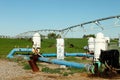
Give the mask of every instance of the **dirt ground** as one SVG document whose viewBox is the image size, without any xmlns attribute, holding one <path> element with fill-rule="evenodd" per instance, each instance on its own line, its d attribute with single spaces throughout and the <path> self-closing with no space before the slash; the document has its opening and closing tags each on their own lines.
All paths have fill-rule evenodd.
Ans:
<svg viewBox="0 0 120 80">
<path fill-rule="evenodd" d="M 18 63 L 14 62 L 8 60 L 0 59 L 0 80 L 120 80 L 120 75 L 113 75 L 115 76 L 109 75 L 109 76 L 105 78 L 104 76 L 104 78 L 99 76 L 100 77 L 91 74 L 89 73 L 76 73 L 71 75 L 65 76 L 63 76 L 59 74 L 54 74 L 46 73 L 39 71 L 41 72 L 36 72 L 36 73 L 31 70 L 24 70 L 22 65 L 21 67 Z M 55 67 L 59 67 L 59 66 L 54 64 L 42 63 L 43 64 L 48 66 L 52 68 Z"/>
</svg>

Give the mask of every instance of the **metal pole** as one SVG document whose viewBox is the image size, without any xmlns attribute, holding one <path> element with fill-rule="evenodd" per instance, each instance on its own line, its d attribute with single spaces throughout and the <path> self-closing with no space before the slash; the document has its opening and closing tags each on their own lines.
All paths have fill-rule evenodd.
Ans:
<svg viewBox="0 0 120 80">
<path fill-rule="evenodd" d="M 119 42 L 119 48 L 120 46 L 120 34 L 117 35 L 119 35 L 119 39 L 118 44 Z M 119 67 L 120 65 L 120 54 L 119 56 Z"/>
<path fill-rule="evenodd" d="M 36 63 L 38 61 L 38 57 L 40 56 L 37 55 L 32 55 L 32 58 L 31 56 L 29 61 L 28 61 L 30 66 L 31 66 L 33 72 L 39 72 L 39 69 Z"/>
</svg>

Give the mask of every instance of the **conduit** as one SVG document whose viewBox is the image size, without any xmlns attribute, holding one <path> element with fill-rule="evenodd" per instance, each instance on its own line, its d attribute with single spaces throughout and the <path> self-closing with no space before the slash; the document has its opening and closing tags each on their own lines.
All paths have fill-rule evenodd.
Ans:
<svg viewBox="0 0 120 80">
<path fill-rule="evenodd" d="M 61 65 L 66 65 L 64 66 L 71 67 L 80 68 L 84 68 L 85 66 L 85 64 L 73 62 L 71 62 L 63 60 L 53 59 L 41 57 L 39 57 L 38 60 L 41 61 L 45 62 L 50 63 Z"/>
<path fill-rule="evenodd" d="M 30 48 L 15 48 L 11 50 L 11 51 L 7 56 L 7 58 L 13 58 L 13 55 L 17 52 L 32 52 L 32 49 Z"/>
<path fill-rule="evenodd" d="M 85 57 L 93 57 L 93 55 L 84 53 L 66 53 L 65 56 L 72 56 Z"/>
<path fill-rule="evenodd" d="M 84 53 L 67 53 L 63 54 L 67 57 L 68 56 L 72 56 L 85 57 L 93 57 L 93 55 Z M 47 57 L 56 57 L 58 55 L 55 53 L 42 53 L 42 56 Z"/>
<path fill-rule="evenodd" d="M 56 57 L 58 55 L 55 53 L 42 53 L 41 55 L 44 57 Z"/>
<path fill-rule="evenodd" d="M 7 58 L 13 58 L 13 55 L 17 52 L 32 52 L 32 48 L 14 48 L 14 49 L 10 51 L 10 52 L 7 56 Z M 85 57 L 93 57 L 93 55 L 84 53 L 67 53 L 63 54 L 67 57 L 68 56 L 72 56 Z M 45 57 L 56 57 L 58 55 L 55 53 L 42 53 L 42 56 Z"/>
<path fill-rule="evenodd" d="M 74 67 L 74 68 L 86 68 L 88 71 L 93 71 L 93 68 L 92 65 L 89 64 L 77 63 L 76 62 L 69 62 L 70 61 L 60 60 L 60 59 L 50 59 L 50 58 L 40 57 L 38 58 L 39 61 L 47 62 L 47 63 L 53 63 L 53 64 L 64 65 L 68 67 Z M 31 52 L 32 50 L 31 48 L 15 48 L 8 54 L 7 58 L 13 58 L 14 56 L 13 56 L 15 52 Z M 82 55 L 80 55 L 81 53 L 79 54 L 78 53 L 76 54 L 74 53 L 72 54 L 72 53 L 70 53 L 68 54 L 67 52 L 66 56 L 76 56 L 79 55 L 79 56 L 83 56 L 83 54 Z M 43 56 L 48 56 L 49 55 L 49 56 L 56 56 L 56 54 L 45 54 Z M 30 60 L 30 56 L 27 55 L 24 55 L 24 57 L 27 57 L 25 58 L 26 60 Z M 87 53 L 86 55 L 88 55 Z M 22 55 L 23 56 L 23 55 Z M 84 55 L 85 56 L 85 55 Z"/>
</svg>

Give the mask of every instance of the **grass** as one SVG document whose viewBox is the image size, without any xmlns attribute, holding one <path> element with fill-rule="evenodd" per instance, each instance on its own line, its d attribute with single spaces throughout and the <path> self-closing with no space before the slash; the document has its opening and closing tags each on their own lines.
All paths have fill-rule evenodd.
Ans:
<svg viewBox="0 0 120 80">
<path fill-rule="evenodd" d="M 32 41 L 29 39 L 14 39 L 4 38 L 0 38 L 0 57 L 4 57 L 9 54 L 10 51 L 14 48 L 20 48 L 18 47 L 22 48 L 26 48 L 28 47 L 32 48 Z M 80 39 L 76 38 L 78 39 L 74 39 L 70 38 L 72 39 L 65 39 L 65 52 L 84 52 L 83 47 L 83 46 L 87 45 L 87 39 Z M 41 47 L 42 45 L 41 52 L 44 53 L 56 53 L 56 39 L 43 39 L 42 42 Z M 70 46 L 72 43 L 73 47 Z"/>
<path fill-rule="evenodd" d="M 70 39 L 65 39 L 65 52 L 72 52 L 70 53 L 75 52 L 84 52 L 84 51 L 83 47 L 87 45 L 87 39 L 85 38 L 68 38 Z M 72 43 L 73 47 L 71 47 L 71 45 Z"/>
<path fill-rule="evenodd" d="M 60 68 L 52 69 L 51 69 L 47 67 L 43 68 L 42 67 L 42 72 L 51 73 L 60 73 Z"/>
<path fill-rule="evenodd" d="M 32 69 L 30 65 L 27 63 L 23 65 L 23 69 L 27 70 L 31 70 Z"/>
<path fill-rule="evenodd" d="M 84 52 L 84 51 L 83 47 L 87 45 L 87 39 L 73 38 L 67 38 L 69 39 L 65 38 L 65 52 L 72 52 L 70 53 L 75 52 Z M 56 50 L 56 40 L 54 39 L 44 39 L 42 42 L 42 46 L 41 44 L 42 47 L 41 52 L 45 53 L 44 52 L 50 53 L 54 52 L 55 54 Z M 73 47 L 70 46 L 72 43 Z"/>
<path fill-rule="evenodd" d="M 13 48 L 18 47 L 23 48 L 27 48 L 29 46 L 31 49 L 32 47 L 32 41 L 29 39 L 12 39 L 4 38 L 0 38 L 0 58 L 5 58 Z M 77 52 L 85 52 L 83 48 L 85 46 L 88 44 L 87 41 L 87 39 L 83 38 L 85 39 L 75 38 L 65 38 L 65 52 L 71 53 L 74 52 L 74 53 Z M 42 72 L 50 73 L 54 74 L 59 73 L 57 74 L 62 74 L 64 76 L 73 75 L 71 74 L 85 72 L 87 71 L 84 69 L 72 68 L 62 69 L 58 68 L 54 69 L 50 69 L 49 67 L 41 65 L 42 64 L 39 64 L 37 65 L 42 67 Z M 41 52 L 44 53 L 56 53 L 56 39 L 46 39 L 42 40 L 42 42 L 41 47 L 42 45 Z M 90 60 L 83 59 L 78 57 L 65 57 L 66 62 L 67 61 L 71 61 L 81 63 L 90 63 Z M 28 62 L 27 62 L 20 58 L 16 58 L 18 59 L 14 59 L 14 61 L 19 63 L 19 64 L 23 66 L 23 69 L 28 70 L 32 69 L 31 68 Z M 118 41 L 118 40 L 114 40 L 110 42 L 117 43 Z M 111 46 L 115 48 L 116 44 L 115 46 Z M 24 54 L 26 53 L 21 53 Z"/>
<path fill-rule="evenodd" d="M 32 41 L 29 39 L 14 39 L 4 38 L 0 38 L 0 57 L 5 55 L 6 56 L 12 49 L 16 47 L 25 48 L 29 47 L 32 48 Z M 65 52 L 71 53 L 74 52 L 85 52 L 83 48 L 85 46 L 88 44 L 87 41 L 87 39 L 85 38 L 65 38 Z M 42 45 L 41 52 L 44 53 L 56 53 L 56 39 L 43 39 L 42 42 L 41 47 Z M 113 40 L 110 42 L 116 43 L 119 41 L 117 40 Z M 71 46 L 72 44 L 72 48 Z"/>
<path fill-rule="evenodd" d="M 5 58 L 13 48 L 20 48 L 18 47 L 23 48 L 27 48 L 29 46 L 31 49 L 32 45 L 32 41 L 29 39 L 14 39 L 4 38 L 0 38 L 0 57 Z M 68 53 L 77 52 L 84 52 L 83 47 L 83 46 L 87 45 L 87 39 L 72 39 L 68 38 L 70 39 L 65 39 L 65 52 L 70 52 Z M 56 39 L 46 39 L 42 40 L 42 42 L 41 47 L 42 45 L 41 52 L 44 53 L 56 53 Z M 65 71 L 63 71 L 63 70 L 59 68 L 55 69 L 51 69 L 47 67 L 43 67 L 42 70 L 43 72 L 54 73 L 59 73 L 65 76 L 69 75 L 69 74 L 73 73 L 72 69 L 71 68 L 69 72 Z M 20 59 L 22 58 L 18 58 L 13 60 L 13 61 L 17 62 L 24 67 L 22 68 L 26 70 L 32 69 L 31 68 L 27 62 L 22 60 Z M 79 62 L 80 60 L 76 58 L 71 57 L 67 57 L 69 58 L 66 58 L 66 60 L 70 61 L 74 61 L 78 62 L 77 61 Z M 71 43 L 73 46 L 74 47 L 71 47 Z M 22 54 L 25 54 L 23 51 Z"/>
<path fill-rule="evenodd" d="M 75 68 L 68 68 L 68 71 L 69 69 L 71 74 L 76 73 L 81 73 L 86 71 L 86 69 L 85 68 L 81 69 Z"/>
<path fill-rule="evenodd" d="M 48 67 L 44 67 L 43 69 L 42 67 L 42 72 L 54 74 L 58 73 L 56 74 L 62 74 L 60 75 L 66 76 L 71 75 L 75 73 L 81 73 L 87 71 L 85 69 L 71 68 L 63 69 L 61 68 L 51 69 Z"/>
<path fill-rule="evenodd" d="M 86 59 L 86 57 L 81 57 L 83 58 L 79 57 L 65 57 L 65 60 L 68 61 L 72 61 L 80 63 L 91 63 L 91 61 Z"/>
<path fill-rule="evenodd" d="M 4 38 L 0 38 L 0 56 L 4 56 L 5 57 L 13 48 L 18 47 L 25 48 L 29 46 L 30 48 L 32 45 L 31 41 L 27 40 L 29 39 L 12 39 Z"/>
</svg>

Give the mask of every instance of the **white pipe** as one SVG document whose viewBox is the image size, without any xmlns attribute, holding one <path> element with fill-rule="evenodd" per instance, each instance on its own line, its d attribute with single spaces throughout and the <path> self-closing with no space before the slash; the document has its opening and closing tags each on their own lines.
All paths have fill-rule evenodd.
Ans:
<svg viewBox="0 0 120 80">
<path fill-rule="evenodd" d="M 39 54 L 40 53 L 41 43 L 41 37 L 39 33 L 35 33 L 33 36 L 33 40 L 32 38 L 33 43 L 32 52 L 36 54 Z"/>
<path fill-rule="evenodd" d="M 94 42 L 95 42 L 93 37 L 90 37 L 88 40 L 88 49 L 90 53 L 92 52 L 93 54 L 94 50 Z"/>
<path fill-rule="evenodd" d="M 56 48 L 57 46 L 57 59 L 64 59 L 64 39 L 63 38 L 59 38 L 55 40 L 57 40 Z"/>
<path fill-rule="evenodd" d="M 95 41 L 95 46 L 94 57 L 94 61 L 99 61 L 99 57 L 101 52 L 101 50 L 106 50 L 106 41 L 103 34 L 102 33 L 98 33 L 96 36 Z"/>
</svg>

